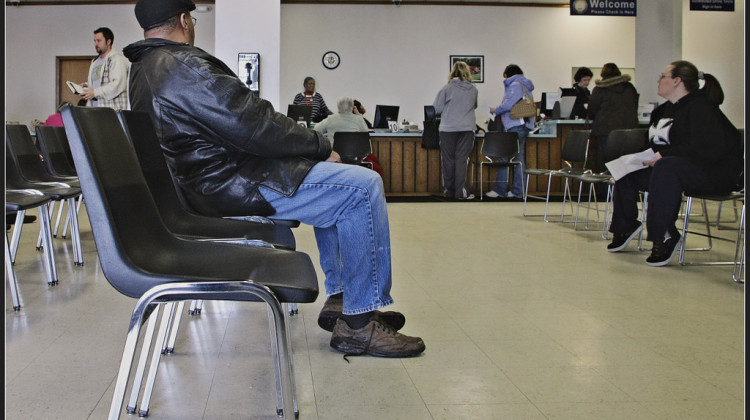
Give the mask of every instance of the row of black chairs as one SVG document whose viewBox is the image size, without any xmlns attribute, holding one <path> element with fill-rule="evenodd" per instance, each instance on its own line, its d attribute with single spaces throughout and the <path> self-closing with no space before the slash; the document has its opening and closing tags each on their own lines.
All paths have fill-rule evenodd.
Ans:
<svg viewBox="0 0 750 420">
<path fill-rule="evenodd" d="M 290 416 L 298 412 L 293 381 L 291 353 L 283 303 L 314 302 L 318 294 L 317 278 L 312 263 L 307 255 L 293 250 L 295 245 L 289 226 L 199 216 L 181 207 L 178 191 L 174 187 L 148 115 L 125 111 L 120 114 L 125 131 L 117 114 L 111 109 L 67 107 L 62 111 L 65 127 L 82 187 L 103 273 L 113 287 L 127 296 L 139 299 L 132 317 L 110 411 L 110 418 L 118 418 L 121 412 L 142 325 L 148 318 L 150 327 L 155 320 L 155 307 L 191 300 L 263 301 L 267 304 L 272 332 L 272 350 L 276 376 L 277 414 Z M 127 411 L 135 413 L 137 396 L 151 339 L 144 339 L 141 352 L 144 362 L 137 365 L 136 378 Z M 156 370 L 153 361 L 152 363 L 139 413 L 146 416 Z M 162 323 L 154 350 L 160 349 L 168 327 L 176 324 Z"/>
</svg>

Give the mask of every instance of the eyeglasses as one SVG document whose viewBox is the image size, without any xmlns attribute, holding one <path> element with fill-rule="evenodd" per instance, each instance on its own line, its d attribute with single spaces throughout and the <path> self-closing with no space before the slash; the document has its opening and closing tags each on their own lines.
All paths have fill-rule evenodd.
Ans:
<svg viewBox="0 0 750 420">
<path fill-rule="evenodd" d="M 664 74 L 660 74 L 658 79 L 659 81 L 663 79 L 664 78 L 674 78 L 670 75 Z"/>
<path fill-rule="evenodd" d="M 193 26 L 195 26 L 197 23 L 197 18 L 190 16 L 190 18 L 191 18 L 193 22 Z"/>
</svg>

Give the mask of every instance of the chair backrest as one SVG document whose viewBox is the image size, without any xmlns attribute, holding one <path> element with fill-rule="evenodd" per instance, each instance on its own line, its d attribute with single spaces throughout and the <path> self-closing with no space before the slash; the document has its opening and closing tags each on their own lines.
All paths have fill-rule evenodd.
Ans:
<svg viewBox="0 0 750 420">
<path fill-rule="evenodd" d="M 514 132 L 507 132 L 489 131 L 485 133 L 481 151 L 482 155 L 490 159 L 495 158 L 502 158 L 511 159 L 516 157 L 519 153 L 519 147 L 518 134 Z"/>
<path fill-rule="evenodd" d="M 57 126 L 47 126 L 39 125 L 35 127 L 37 141 L 37 145 L 43 156 L 45 165 L 54 175 L 61 176 L 76 176 L 75 168 L 71 165 L 63 143 L 67 144 L 67 138 L 63 127 Z"/>
<path fill-rule="evenodd" d="M 364 158 L 372 154 L 372 149 L 369 132 L 343 132 L 339 131 L 334 134 L 333 150 L 337 152 L 342 158 L 343 161 L 354 161 L 359 162 Z"/>
<path fill-rule="evenodd" d="M 25 125 L 13 124 L 6 124 L 6 144 L 10 153 L 14 156 L 23 177 L 29 180 L 36 181 L 48 181 L 51 175 L 44 166 L 39 151 L 36 147 L 29 131 Z"/>
<path fill-rule="evenodd" d="M 113 109 L 101 107 L 80 107 L 66 106 L 61 112 L 80 180 L 103 273 L 112 286 L 127 296 L 138 297 L 153 287 L 165 283 L 186 282 L 219 277 L 226 271 L 226 280 L 252 279 L 262 281 L 282 298 L 302 297 L 308 291 L 284 287 L 296 278 L 306 282 L 314 278 L 314 269 L 307 255 L 292 251 L 183 240 L 172 235 L 163 224 L 140 168 L 137 157 Z M 244 297 L 229 295 L 222 299 L 248 300 Z M 240 267 L 241 274 L 233 267 Z"/>
<path fill-rule="evenodd" d="M 614 130 L 609 133 L 606 147 L 603 153 L 603 158 L 604 162 L 608 162 L 618 158 L 624 155 L 631 154 L 643 151 L 649 146 L 648 137 L 648 128 L 634 128 L 632 129 L 618 129 Z"/>
<path fill-rule="evenodd" d="M 573 130 L 568 133 L 561 151 L 561 160 L 570 165 L 577 163 L 585 166 L 588 154 L 590 130 Z"/>
<path fill-rule="evenodd" d="M 135 152 L 146 182 L 162 215 L 166 219 L 190 208 L 184 204 L 178 192 L 179 187 L 174 182 L 164 157 L 149 114 L 145 112 L 129 111 L 118 111 L 118 116 L 123 129 Z"/>
<path fill-rule="evenodd" d="M 116 112 L 127 137 L 133 147 L 149 189 L 165 224 L 171 232 L 212 237 L 226 236 L 229 231 L 235 231 L 229 236 L 234 237 L 244 236 L 248 232 L 253 232 L 253 239 L 262 239 L 281 247 L 292 249 L 296 246 L 293 234 L 288 228 L 256 223 L 217 218 L 217 217 L 199 215 L 183 204 L 178 192 L 179 187 L 174 183 L 149 114 L 145 112 L 122 110 Z"/>
</svg>

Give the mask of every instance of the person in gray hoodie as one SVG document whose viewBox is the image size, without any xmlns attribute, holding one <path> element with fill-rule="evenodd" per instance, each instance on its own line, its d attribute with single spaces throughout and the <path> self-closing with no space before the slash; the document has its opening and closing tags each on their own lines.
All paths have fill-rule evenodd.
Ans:
<svg viewBox="0 0 750 420">
<path fill-rule="evenodd" d="M 524 191 L 523 184 L 523 179 L 525 167 L 525 143 L 530 131 L 534 128 L 536 118 L 530 117 L 515 119 L 510 119 L 510 110 L 516 103 L 524 97 L 533 98 L 532 92 L 534 88 L 533 82 L 525 77 L 520 67 L 514 64 L 509 64 L 503 72 L 505 92 L 501 104 L 494 108 L 490 108 L 490 112 L 501 119 L 503 129 L 507 132 L 518 132 L 519 153 L 515 160 L 523 162 L 518 171 L 514 171 L 512 189 L 508 192 L 507 171 L 498 171 L 494 189 L 485 195 L 490 198 L 499 198 L 506 197 L 506 192 L 508 198 L 523 198 Z"/>
<path fill-rule="evenodd" d="M 449 81 L 438 93 L 433 103 L 436 113 L 441 116 L 439 128 L 440 149 L 442 172 L 443 196 L 447 198 L 454 198 L 458 200 L 470 200 L 474 198 L 467 186 L 467 170 L 470 154 L 475 141 L 474 131 L 476 124 L 475 110 L 477 106 L 478 96 L 478 89 L 474 86 L 470 68 L 465 62 L 456 61 L 449 75 Z"/>
</svg>

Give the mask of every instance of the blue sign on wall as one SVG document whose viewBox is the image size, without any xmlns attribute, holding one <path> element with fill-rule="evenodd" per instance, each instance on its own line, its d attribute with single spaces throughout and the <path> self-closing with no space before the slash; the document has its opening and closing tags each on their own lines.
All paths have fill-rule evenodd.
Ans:
<svg viewBox="0 0 750 420">
<path fill-rule="evenodd" d="M 735 0 L 690 0 L 690 11 L 735 11 Z"/>
<path fill-rule="evenodd" d="M 636 0 L 570 0 L 570 15 L 589 15 L 612 16 L 636 16 Z"/>
</svg>

